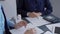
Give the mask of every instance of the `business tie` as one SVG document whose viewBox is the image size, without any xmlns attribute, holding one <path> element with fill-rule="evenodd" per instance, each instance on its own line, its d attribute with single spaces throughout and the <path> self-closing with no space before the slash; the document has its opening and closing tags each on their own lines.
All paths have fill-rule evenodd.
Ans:
<svg viewBox="0 0 60 34">
<path fill-rule="evenodd" d="M 2 6 L 1 9 L 4 16 L 5 22 L 5 33 L 3 34 L 11 34 L 8 28 L 6 17 Z"/>
</svg>

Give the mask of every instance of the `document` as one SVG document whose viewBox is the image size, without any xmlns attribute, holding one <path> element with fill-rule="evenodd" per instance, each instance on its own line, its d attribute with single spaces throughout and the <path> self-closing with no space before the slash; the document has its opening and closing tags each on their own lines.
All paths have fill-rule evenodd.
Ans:
<svg viewBox="0 0 60 34">
<path fill-rule="evenodd" d="M 9 31 L 13 34 L 24 34 L 25 30 L 26 30 L 25 27 L 22 27 L 18 29 L 13 29 Z"/>
<path fill-rule="evenodd" d="M 13 34 L 24 34 L 26 30 L 33 28 L 36 30 L 36 34 L 39 34 L 45 32 L 43 31 L 37 27 L 36 27 L 30 23 L 26 26 L 26 29 L 24 26 L 18 29 L 13 29 L 9 31 Z"/>
<path fill-rule="evenodd" d="M 12 34 L 24 34 L 25 31 L 29 29 L 34 28 L 36 30 L 36 34 L 40 34 L 44 32 L 44 31 L 37 27 L 38 26 L 40 26 L 51 23 L 47 21 L 42 18 L 43 17 L 31 18 L 27 17 L 26 19 L 31 22 L 27 24 L 26 29 L 24 26 L 18 29 L 16 29 L 10 30 Z"/>
<path fill-rule="evenodd" d="M 48 31 L 43 34 L 52 34 L 52 33 Z"/>
<path fill-rule="evenodd" d="M 45 25 L 51 23 L 43 19 L 43 17 L 39 16 L 40 17 L 32 18 L 27 17 L 26 19 L 29 21 L 31 21 L 29 22 L 36 26 L 40 26 Z"/>
<path fill-rule="evenodd" d="M 34 28 L 36 30 L 36 34 L 39 34 L 44 32 L 44 31 L 34 25 L 30 23 L 28 24 L 26 29 Z"/>
</svg>

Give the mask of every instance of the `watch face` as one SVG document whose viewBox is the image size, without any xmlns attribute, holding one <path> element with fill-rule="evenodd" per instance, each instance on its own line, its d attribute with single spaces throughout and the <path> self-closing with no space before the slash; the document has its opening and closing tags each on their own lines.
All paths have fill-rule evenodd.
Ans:
<svg viewBox="0 0 60 34">
<path fill-rule="evenodd" d="M 60 34 L 60 27 L 55 27 L 55 34 Z"/>
</svg>

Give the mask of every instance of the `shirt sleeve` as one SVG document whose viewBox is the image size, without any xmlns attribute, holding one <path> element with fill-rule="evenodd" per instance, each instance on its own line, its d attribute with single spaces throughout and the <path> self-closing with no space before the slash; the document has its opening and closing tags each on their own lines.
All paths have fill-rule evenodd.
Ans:
<svg viewBox="0 0 60 34">
<path fill-rule="evenodd" d="M 20 10 L 20 12 L 23 8 L 23 0 L 17 0 L 17 10 Z"/>
<path fill-rule="evenodd" d="M 45 7 L 46 11 L 45 9 L 45 15 L 47 15 L 52 14 L 50 13 L 54 10 L 52 10 L 52 6 L 49 0 L 45 0 Z"/>
<path fill-rule="evenodd" d="M 4 18 L 1 8 L 0 9 L 0 34 L 3 34 L 4 30 Z"/>
<path fill-rule="evenodd" d="M 13 21 L 7 20 L 7 23 L 9 27 L 14 27 L 15 23 Z"/>
</svg>

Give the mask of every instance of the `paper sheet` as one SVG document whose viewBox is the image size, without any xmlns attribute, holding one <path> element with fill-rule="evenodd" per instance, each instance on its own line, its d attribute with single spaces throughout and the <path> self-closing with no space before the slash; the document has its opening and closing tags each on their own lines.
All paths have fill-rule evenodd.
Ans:
<svg viewBox="0 0 60 34">
<path fill-rule="evenodd" d="M 22 28 L 10 30 L 11 33 L 14 34 L 24 34 L 25 31 L 25 27 L 20 27 Z"/>
<path fill-rule="evenodd" d="M 40 16 L 36 18 L 31 18 L 27 17 L 26 19 L 32 23 L 32 24 L 36 26 L 40 26 L 51 23 L 45 20 Z"/>
<path fill-rule="evenodd" d="M 27 25 L 26 28 L 24 26 L 18 29 L 16 29 L 10 30 L 12 34 L 24 34 L 24 32 L 28 29 L 32 28 L 36 29 L 36 34 L 39 34 L 45 32 L 40 29 L 36 27 L 30 23 L 30 24 Z"/>
<path fill-rule="evenodd" d="M 41 17 L 37 17 L 39 18 L 25 18 L 31 22 L 32 23 L 30 23 L 25 27 L 27 28 L 23 27 L 22 27 L 18 29 L 9 30 L 13 33 L 11 34 L 24 34 L 24 33 L 27 29 L 34 28 L 35 28 L 37 32 L 35 33 L 38 34 L 45 32 L 43 31 L 36 26 L 40 26 L 51 23 L 47 21 L 46 21 Z"/>
<path fill-rule="evenodd" d="M 52 34 L 52 33 L 48 31 L 43 34 Z"/>
<path fill-rule="evenodd" d="M 32 28 L 36 29 L 36 34 L 39 34 L 45 32 L 41 30 L 41 29 L 30 23 L 28 24 L 26 29 Z"/>
</svg>

